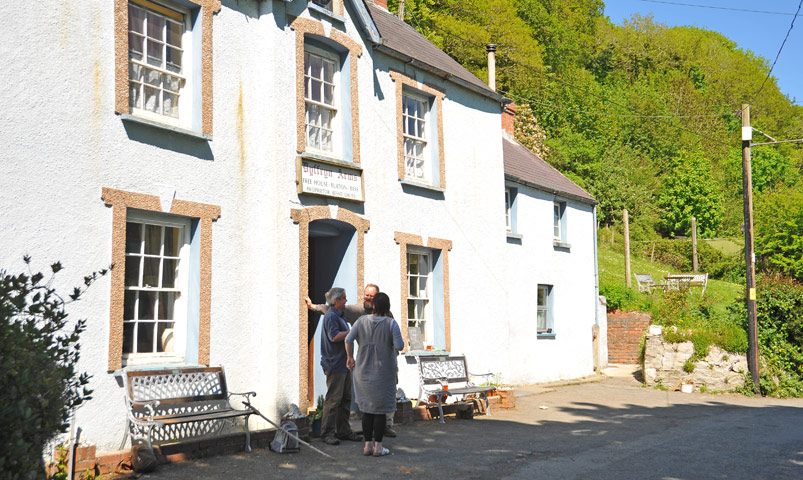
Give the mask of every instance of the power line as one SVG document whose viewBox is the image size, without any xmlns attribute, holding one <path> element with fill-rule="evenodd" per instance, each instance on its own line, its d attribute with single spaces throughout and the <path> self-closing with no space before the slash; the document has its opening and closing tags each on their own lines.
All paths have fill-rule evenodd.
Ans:
<svg viewBox="0 0 803 480">
<path fill-rule="evenodd" d="M 797 16 L 798 13 L 794 14 L 783 12 L 768 11 L 736 8 L 696 4 L 655 0 L 638 0 L 643 2 L 663 4 L 682 6 L 690 7 L 703 8 L 723 10 L 753 13 L 768 14 L 790 16 Z"/>
<path fill-rule="evenodd" d="M 713 117 L 721 117 L 728 114 L 701 114 L 679 115 L 654 115 L 632 114 L 623 114 L 599 112 L 584 110 L 556 105 L 522 96 L 509 92 L 500 89 L 499 92 L 508 97 L 524 101 L 530 103 L 534 103 L 546 106 L 552 108 L 592 115 L 613 117 L 634 118 L 661 118 L 665 119 L 672 118 L 690 118 Z"/>
<path fill-rule="evenodd" d="M 793 18 L 790 26 L 770 69 L 761 86 L 757 92 L 753 96 L 753 101 L 760 94 L 764 87 L 772 72 L 785 45 L 794 26 L 795 21 L 803 5 L 803 0 L 801 0 L 798 7 L 794 17 Z"/>
<path fill-rule="evenodd" d="M 714 143 L 727 146 L 730 146 L 730 144 L 711 138 L 696 131 L 686 127 L 668 122 L 668 118 L 683 118 L 676 116 L 667 117 L 661 116 L 650 116 L 644 115 L 639 112 L 634 112 L 630 107 L 613 101 L 609 98 L 599 95 L 585 87 L 579 87 L 556 76 L 552 78 L 559 83 L 569 87 L 584 91 L 602 100 L 633 113 L 633 118 L 654 118 L 663 122 L 667 125 L 672 128 L 684 130 Z M 432 24 L 432 28 L 452 37 L 457 38 L 466 44 L 475 46 L 476 42 L 465 38 L 451 32 L 446 31 L 436 25 Z M 518 64 L 526 69 L 545 76 L 546 72 L 542 69 L 521 63 Z M 404 14 L 409 13 L 422 31 L 419 21 L 411 10 L 406 10 Z M 577 110 L 578 112 L 590 114 L 596 114 L 594 113 Z M 534 103 L 545 103 L 526 99 L 527 100 Z M 552 105 L 550 105 L 554 108 L 562 108 Z M 597 115 L 605 115 L 602 112 Z M 714 116 L 722 116 L 720 115 L 711 115 Z"/>
</svg>

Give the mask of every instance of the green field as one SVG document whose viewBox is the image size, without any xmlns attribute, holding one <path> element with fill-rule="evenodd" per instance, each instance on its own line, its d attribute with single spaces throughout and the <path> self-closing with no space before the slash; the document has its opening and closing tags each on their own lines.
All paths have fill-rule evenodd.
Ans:
<svg viewBox="0 0 803 480">
<path fill-rule="evenodd" d="M 662 301 L 663 294 L 660 290 L 651 294 L 645 293 L 638 293 L 638 287 L 634 274 L 651 274 L 655 281 L 660 282 L 668 273 L 676 273 L 669 266 L 640 257 L 631 255 L 631 290 L 637 293 L 639 300 L 633 307 L 654 307 Z M 600 284 L 613 284 L 626 286 L 624 254 L 603 241 L 598 250 L 598 259 Z M 744 286 L 720 280 L 709 279 L 704 298 L 710 302 L 713 312 L 717 314 L 726 314 L 728 306 L 744 294 Z M 689 294 L 691 298 L 700 296 L 701 288 L 694 287 Z M 726 240 L 722 242 L 730 242 Z"/>
</svg>

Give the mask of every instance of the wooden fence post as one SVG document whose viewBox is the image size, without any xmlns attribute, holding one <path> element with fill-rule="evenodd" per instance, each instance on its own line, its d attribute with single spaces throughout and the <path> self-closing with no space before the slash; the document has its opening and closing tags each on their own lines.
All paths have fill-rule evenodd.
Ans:
<svg viewBox="0 0 803 480">
<path fill-rule="evenodd" d="M 626 287 L 631 288 L 631 272 L 630 251 L 629 228 L 629 215 L 627 209 L 623 209 L 624 240 L 625 262 Z"/>
</svg>

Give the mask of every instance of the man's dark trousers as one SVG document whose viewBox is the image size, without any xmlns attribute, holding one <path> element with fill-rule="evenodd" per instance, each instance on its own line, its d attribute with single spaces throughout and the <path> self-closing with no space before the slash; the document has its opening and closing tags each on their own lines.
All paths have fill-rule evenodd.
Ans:
<svg viewBox="0 0 803 480">
<path fill-rule="evenodd" d="M 349 422 L 350 412 L 350 408 L 352 400 L 352 376 L 350 370 L 343 373 L 339 373 L 323 372 L 326 374 L 327 392 L 324 400 L 321 431 L 321 437 L 324 438 L 331 436 L 344 437 L 349 435 L 352 431 Z"/>
</svg>

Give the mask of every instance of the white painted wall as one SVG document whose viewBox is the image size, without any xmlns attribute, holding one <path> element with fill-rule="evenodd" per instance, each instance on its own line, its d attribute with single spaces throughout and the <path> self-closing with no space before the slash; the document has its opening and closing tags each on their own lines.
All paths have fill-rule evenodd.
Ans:
<svg viewBox="0 0 803 480">
<path fill-rule="evenodd" d="M 286 7 L 295 15 L 309 16 L 301 2 L 226 1 L 214 20 L 214 136 L 208 144 L 163 132 L 144 137 L 131 134 L 114 111 L 113 3 L 96 0 L 60 4 L 0 2 L 0 17 L 15 18 L 15 28 L 0 29 L 0 56 L 5 64 L 0 80 L 4 86 L 0 107 L 2 154 L 0 164 L 0 267 L 12 272 L 23 271 L 22 256 L 30 253 L 38 270 L 57 260 L 66 266 L 56 283 L 66 289 L 79 284 L 84 275 L 111 262 L 112 211 L 100 199 L 102 187 L 156 195 L 170 185 L 179 199 L 221 206 L 221 216 L 213 225 L 211 324 L 211 364 L 224 364 L 231 391 L 257 390 L 256 406 L 275 418 L 298 399 L 298 228 L 290 218 L 290 209 L 327 203 L 327 199 L 297 197 L 295 181 L 295 33 L 287 27 Z M 552 197 L 519 191 L 519 229 L 524 235 L 523 246 L 505 243 L 502 152 L 499 107 L 492 101 L 437 78 L 425 77 L 447 91 L 443 105 L 446 190 L 441 199 L 403 190 L 397 178 L 395 85 L 388 73 L 389 67 L 404 71 L 404 65 L 366 47 L 359 61 L 360 137 L 366 196 L 365 205 L 330 199 L 328 203 L 351 209 L 372 222 L 365 239 L 365 281 L 379 284 L 390 296 L 393 312 L 400 312 L 399 246 L 394 242 L 394 231 L 452 240 L 449 262 L 452 351 L 467 354 L 471 370 L 501 372 L 505 382 L 522 383 L 583 376 L 591 370 L 591 325 L 594 320 L 592 217 L 590 208 L 569 202 L 570 254 L 553 251 L 551 240 Z M 79 410 L 76 419 L 85 441 L 96 444 L 99 452 L 118 449 L 126 423 L 122 390 L 107 368 L 110 281 L 103 277 L 70 311 L 75 318 L 88 318 L 79 369 L 92 375 L 93 400 Z M 535 285 L 539 282 L 551 282 L 556 289 L 558 339 L 552 341 L 534 340 Z M 401 358 L 401 384 L 410 397 L 417 393 L 416 371 Z M 365 45 L 352 19 L 344 25 L 351 38 Z"/>
</svg>

